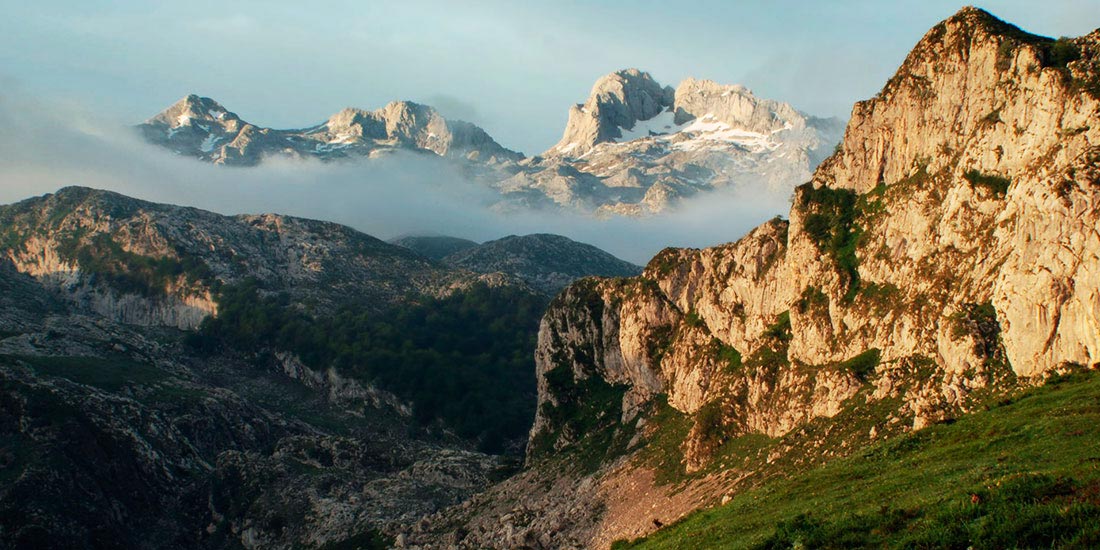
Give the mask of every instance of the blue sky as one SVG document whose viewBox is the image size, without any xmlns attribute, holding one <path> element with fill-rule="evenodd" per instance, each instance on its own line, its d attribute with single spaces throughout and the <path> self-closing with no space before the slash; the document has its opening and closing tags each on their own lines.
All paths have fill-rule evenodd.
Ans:
<svg viewBox="0 0 1100 550">
<path fill-rule="evenodd" d="M 689 76 L 747 85 L 760 95 L 785 100 L 812 114 L 846 117 L 853 102 L 873 95 L 928 28 L 955 12 L 962 4 L 934 0 L 889 2 L 853 0 L 833 2 L 634 1 L 580 2 L 324 1 L 306 2 L 190 0 L 186 2 L 0 0 L 0 88 L 79 105 L 125 124 L 138 123 L 189 92 L 211 96 L 252 123 L 277 127 L 302 127 L 321 121 L 344 106 L 376 108 L 394 99 L 410 99 L 435 105 L 447 115 L 481 124 L 504 145 L 531 154 L 544 150 L 559 139 L 570 104 L 583 101 L 596 77 L 619 68 L 636 67 L 652 72 L 660 82 L 672 85 Z M 1053 1 L 1005 0 L 977 4 L 1031 32 L 1055 36 L 1085 34 L 1100 25 L 1100 0 Z"/>
</svg>

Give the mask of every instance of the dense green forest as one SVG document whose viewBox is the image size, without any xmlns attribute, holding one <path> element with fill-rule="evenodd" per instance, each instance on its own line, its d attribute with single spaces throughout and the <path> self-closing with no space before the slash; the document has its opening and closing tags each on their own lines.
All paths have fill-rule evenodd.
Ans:
<svg viewBox="0 0 1100 550">
<path fill-rule="evenodd" d="M 413 403 L 416 418 L 423 426 L 439 421 L 460 436 L 477 442 L 482 451 L 497 453 L 505 451 L 508 443 L 524 440 L 533 419 L 536 390 L 534 356 L 539 320 L 547 304 L 544 298 L 516 288 L 487 286 L 479 283 L 444 298 L 422 298 L 381 315 L 350 304 L 330 316 L 313 317 L 297 309 L 284 294 L 266 295 L 255 281 L 224 288 L 219 297 L 219 314 L 206 320 L 190 344 L 199 347 L 231 346 L 246 350 L 274 349 L 293 352 L 312 368 L 334 367 L 342 374 L 366 381 Z"/>
</svg>

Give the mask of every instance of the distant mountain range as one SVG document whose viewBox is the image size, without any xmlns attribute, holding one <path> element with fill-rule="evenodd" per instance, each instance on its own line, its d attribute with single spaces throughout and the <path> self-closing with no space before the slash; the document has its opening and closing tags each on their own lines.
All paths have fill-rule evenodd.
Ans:
<svg viewBox="0 0 1100 550">
<path fill-rule="evenodd" d="M 560 142 L 540 156 L 528 158 L 497 143 L 487 132 L 471 123 L 446 119 L 430 106 L 397 100 L 376 111 L 346 108 L 324 122 L 303 129 L 277 130 L 248 123 L 212 99 L 190 95 L 138 126 L 145 140 L 186 156 L 221 165 L 256 166 L 269 157 L 312 158 L 327 161 L 373 158 L 397 151 L 431 154 L 453 162 L 457 173 L 477 180 L 499 192 L 498 209 L 535 208 L 563 208 L 601 215 L 642 215 L 660 212 L 684 198 L 716 189 L 741 188 L 786 198 L 832 150 L 843 132 L 843 121 L 808 116 L 785 103 L 756 97 L 749 89 L 739 85 L 722 85 L 706 80 L 686 79 L 676 89 L 658 84 L 647 72 L 627 68 L 599 78 L 585 102 L 571 107 L 567 126 Z"/>
</svg>

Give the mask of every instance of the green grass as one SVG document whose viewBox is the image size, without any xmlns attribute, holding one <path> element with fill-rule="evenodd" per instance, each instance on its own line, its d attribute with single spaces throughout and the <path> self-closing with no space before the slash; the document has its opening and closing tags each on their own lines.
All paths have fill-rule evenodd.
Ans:
<svg viewBox="0 0 1100 550">
<path fill-rule="evenodd" d="M 642 540 L 616 543 L 615 548 L 827 548 L 848 547 L 911 548 L 968 547 L 1096 547 L 1100 542 L 1100 407 L 1100 374 L 1089 372 L 1059 378 L 959 420 L 873 444 L 849 456 L 797 472 L 774 472 L 763 482 L 736 495 L 727 505 L 698 512 Z"/>
<path fill-rule="evenodd" d="M 841 362 L 836 366 L 841 370 L 850 372 L 861 380 L 866 380 L 869 375 L 872 374 L 879 363 L 881 356 L 880 350 L 876 348 L 872 348 L 847 360 Z"/>
<path fill-rule="evenodd" d="M 622 400 L 626 390 L 626 386 L 610 384 L 596 374 L 577 381 L 569 364 L 563 364 L 545 373 L 547 386 L 551 394 L 555 396 L 557 404 L 547 402 L 542 405 L 541 411 L 546 420 L 546 427 L 531 441 L 533 457 L 544 457 L 554 452 L 555 442 L 570 441 L 568 448 L 578 451 L 576 461 L 583 466 L 582 471 L 593 472 L 604 462 L 625 451 L 625 441 L 620 441 L 622 437 L 616 437 L 616 427 L 622 414 Z"/>
<path fill-rule="evenodd" d="M 851 302 L 859 288 L 859 260 L 856 252 L 864 229 L 857 223 L 862 214 L 858 195 L 853 191 L 845 189 L 834 189 L 826 187 L 814 188 L 811 182 L 799 187 L 796 191 L 796 206 L 807 213 L 804 222 L 804 230 L 819 250 L 833 260 L 841 274 L 846 276 L 847 291 L 844 297 L 845 302 Z"/>
</svg>

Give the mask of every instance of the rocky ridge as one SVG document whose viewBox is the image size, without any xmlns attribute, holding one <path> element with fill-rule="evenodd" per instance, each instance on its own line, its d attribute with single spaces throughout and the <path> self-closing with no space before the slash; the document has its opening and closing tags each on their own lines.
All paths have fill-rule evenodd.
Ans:
<svg viewBox="0 0 1100 550">
<path fill-rule="evenodd" d="M 369 157 L 399 150 L 419 151 L 443 157 L 491 164 L 517 161 L 524 156 L 499 146 L 484 130 L 468 122 L 447 120 L 431 107 L 408 101 L 394 101 L 375 111 L 347 108 L 331 116 L 326 122 L 301 130 L 276 130 L 247 123 L 212 99 L 191 94 L 138 126 L 147 141 L 167 148 L 177 153 L 217 164 L 252 166 L 271 156 L 331 160 L 363 156 Z"/>
<path fill-rule="evenodd" d="M 191 208 L 150 203 L 110 192 L 75 187 L 0 208 L 0 221 L 8 258 L 17 270 L 35 277 L 43 284 L 62 291 L 70 299 L 110 319 L 131 324 L 193 328 L 216 309 L 214 294 L 217 288 L 255 278 L 271 292 L 287 292 L 297 301 L 313 303 L 319 312 L 329 310 L 353 296 L 381 310 L 401 300 L 408 292 L 439 295 L 475 281 L 493 279 L 450 270 L 410 252 L 337 224 L 271 214 L 226 216 Z"/>
<path fill-rule="evenodd" d="M 928 32 L 877 97 L 857 104 L 840 147 L 795 194 L 789 220 L 772 220 L 733 244 L 702 250 L 669 249 L 656 256 L 637 279 L 578 281 L 557 297 L 541 323 L 538 351 L 539 407 L 528 450 L 528 471 L 459 508 L 435 516 L 409 546 L 437 547 L 431 526 L 462 533 L 447 546 L 607 547 L 615 539 L 640 537 L 698 507 L 715 503 L 742 480 L 777 464 L 829 459 L 871 442 L 963 415 L 988 399 L 1056 372 L 1097 367 L 1100 329 L 1100 236 L 1097 231 L 1100 179 L 1100 31 L 1079 38 L 1055 40 L 1031 35 L 976 8 L 965 8 Z M 663 511 L 659 507 L 684 491 L 700 491 L 691 505 Z M 549 487 L 539 506 L 529 506 L 524 493 L 532 485 Z M 763 445 L 762 454 L 717 454 L 740 445 Z M 634 480 L 631 503 L 614 496 L 623 479 Z M 723 464 L 743 458 L 745 465 L 730 469 Z"/>
<path fill-rule="evenodd" d="M 493 185 L 507 197 L 523 197 L 534 189 L 557 204 L 591 210 L 600 215 L 637 215 L 657 213 L 686 197 L 715 189 L 754 191 L 785 198 L 796 184 L 807 180 L 814 167 L 831 151 L 843 128 L 840 121 L 807 116 L 785 103 L 756 97 L 747 87 L 688 78 L 675 89 L 658 85 L 648 73 L 629 68 L 605 76 L 596 83 L 586 103 L 572 107 L 562 140 L 543 155 L 519 163 L 520 170 L 513 176 Z"/>
</svg>

